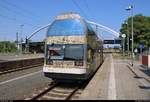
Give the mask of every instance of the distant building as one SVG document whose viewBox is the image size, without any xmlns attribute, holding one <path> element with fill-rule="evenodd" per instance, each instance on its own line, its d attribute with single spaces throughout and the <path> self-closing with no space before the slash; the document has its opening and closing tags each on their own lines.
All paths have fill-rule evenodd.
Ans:
<svg viewBox="0 0 150 102">
<path fill-rule="evenodd" d="M 44 53 L 44 44 L 46 43 L 42 42 L 30 42 L 29 45 L 29 52 L 32 53 Z M 25 42 L 24 44 L 23 42 L 22 47 L 23 52 L 25 52 Z"/>
</svg>

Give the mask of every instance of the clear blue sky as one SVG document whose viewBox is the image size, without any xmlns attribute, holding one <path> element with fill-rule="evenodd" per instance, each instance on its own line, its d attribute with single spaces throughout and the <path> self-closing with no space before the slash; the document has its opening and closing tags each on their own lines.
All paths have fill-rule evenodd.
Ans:
<svg viewBox="0 0 150 102">
<path fill-rule="evenodd" d="M 69 12 L 76 12 L 78 13 L 86 19 L 94 21 L 109 27 L 113 29 L 118 32 L 120 28 L 121 24 L 130 14 L 129 12 L 125 11 L 125 9 L 128 5 L 132 4 L 134 7 L 134 14 L 138 14 L 140 13 L 147 16 L 150 16 L 150 0 L 0 0 L 0 40 L 15 40 L 16 38 L 16 32 L 21 32 L 21 28 L 20 25 L 24 24 L 22 31 L 22 36 L 24 39 L 26 35 L 28 36 L 38 27 L 44 25 L 53 21 L 55 16 L 56 16 L 62 13 Z M 45 36 L 45 31 L 42 31 L 32 38 L 34 40 L 40 40 L 44 38 Z"/>
</svg>

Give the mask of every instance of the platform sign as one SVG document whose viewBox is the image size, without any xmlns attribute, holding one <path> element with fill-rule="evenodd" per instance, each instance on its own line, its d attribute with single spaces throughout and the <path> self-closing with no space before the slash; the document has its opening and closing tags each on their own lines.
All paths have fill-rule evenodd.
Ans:
<svg viewBox="0 0 150 102">
<path fill-rule="evenodd" d="M 142 49 L 144 48 L 144 44 L 142 42 L 140 45 L 139 43 L 139 48 Z"/>
<path fill-rule="evenodd" d="M 113 40 L 104 40 L 104 44 L 121 44 L 121 40 L 120 39 L 117 39 Z"/>
<path fill-rule="evenodd" d="M 125 38 L 126 36 L 126 34 L 122 34 L 122 37 Z"/>
<path fill-rule="evenodd" d="M 104 40 L 104 44 L 114 44 L 114 40 Z"/>
<path fill-rule="evenodd" d="M 143 51 L 142 51 L 144 48 L 144 44 L 142 43 L 139 44 L 140 51 L 141 55 Z"/>
</svg>

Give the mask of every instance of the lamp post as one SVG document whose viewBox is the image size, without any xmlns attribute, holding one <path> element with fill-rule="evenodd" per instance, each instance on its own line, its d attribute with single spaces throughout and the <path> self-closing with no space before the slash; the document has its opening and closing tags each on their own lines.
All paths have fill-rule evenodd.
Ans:
<svg viewBox="0 0 150 102">
<path fill-rule="evenodd" d="M 125 47 L 125 40 L 126 34 L 122 34 L 123 42 L 123 55 L 124 57 Z"/>
<path fill-rule="evenodd" d="M 22 25 L 20 25 L 21 30 L 20 31 L 20 38 L 21 50 L 21 55 L 22 53 L 22 39 L 23 41 L 22 36 L 23 25 L 24 27 L 23 23 Z"/>
<path fill-rule="evenodd" d="M 131 11 L 131 21 L 132 25 L 131 23 L 132 35 L 132 62 L 131 63 L 133 67 L 133 62 L 134 56 L 133 47 L 134 43 L 133 45 L 134 41 L 133 32 L 133 6 L 131 5 L 129 6 L 127 6 L 129 7 L 125 9 L 128 11 Z"/>
<path fill-rule="evenodd" d="M 28 40 L 26 35 L 25 42 L 25 53 L 29 52 L 28 51 Z"/>
<path fill-rule="evenodd" d="M 129 45 L 130 47 L 129 40 L 129 32 L 128 25 L 128 21 L 125 22 L 125 23 L 127 27 L 127 51 L 129 56 Z"/>
<path fill-rule="evenodd" d="M 16 42 L 17 50 L 17 54 L 19 54 L 19 42 L 18 35 L 18 31 L 16 34 Z"/>
</svg>

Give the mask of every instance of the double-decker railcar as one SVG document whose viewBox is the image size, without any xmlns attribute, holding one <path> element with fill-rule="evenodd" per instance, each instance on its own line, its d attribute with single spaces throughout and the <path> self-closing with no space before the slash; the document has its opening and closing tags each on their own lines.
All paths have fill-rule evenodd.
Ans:
<svg viewBox="0 0 150 102">
<path fill-rule="evenodd" d="M 51 78 L 55 80 L 64 80 L 62 79 L 71 80 L 75 79 L 80 80 L 84 80 L 88 79 L 91 75 L 93 75 L 97 68 L 99 67 L 103 60 L 103 50 L 102 46 L 103 46 L 102 40 L 101 40 L 97 37 L 96 33 L 92 28 L 82 17 L 75 13 L 65 13 L 67 14 L 62 14 L 56 17 L 55 19 L 47 31 L 47 36 L 45 44 L 45 55 L 44 66 L 43 71 L 45 76 Z"/>
</svg>

